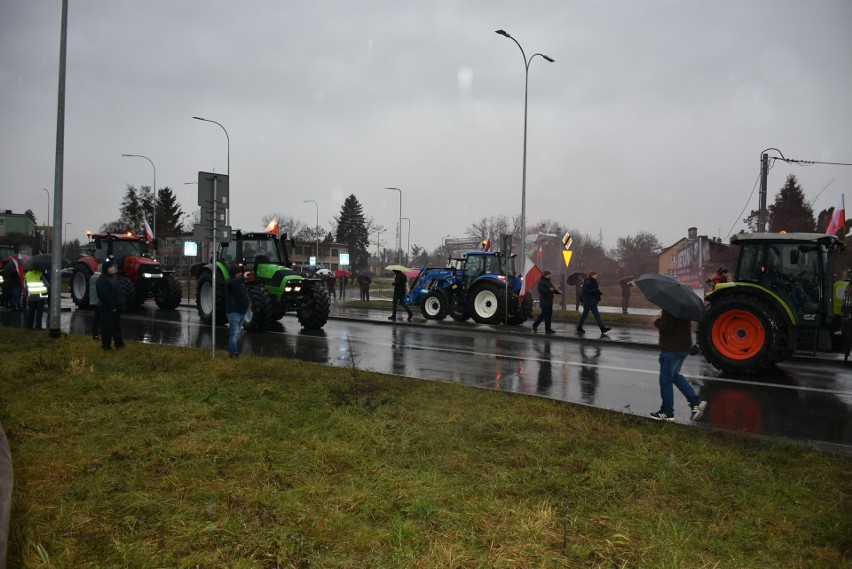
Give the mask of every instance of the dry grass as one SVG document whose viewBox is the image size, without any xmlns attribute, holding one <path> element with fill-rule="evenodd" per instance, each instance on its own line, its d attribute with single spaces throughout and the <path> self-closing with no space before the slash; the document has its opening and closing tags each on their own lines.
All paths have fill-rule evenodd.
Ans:
<svg viewBox="0 0 852 569">
<path fill-rule="evenodd" d="M 280 359 L 250 357 L 235 361 L 194 350 L 132 343 L 123 352 L 104 354 L 86 337 L 51 339 L 32 331 L 0 329 L 5 364 L 0 372 L 0 419 L 10 440 L 16 476 L 9 567 L 135 567 L 272 568 L 285 567 L 837 567 L 850 566 L 852 461 L 793 447 L 773 445 L 562 403 L 441 383 L 405 379 Z"/>
</svg>

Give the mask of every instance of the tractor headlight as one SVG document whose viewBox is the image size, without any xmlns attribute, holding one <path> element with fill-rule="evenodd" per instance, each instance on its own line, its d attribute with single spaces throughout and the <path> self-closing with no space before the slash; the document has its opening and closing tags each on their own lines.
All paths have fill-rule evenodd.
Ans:
<svg viewBox="0 0 852 569">
<path fill-rule="evenodd" d="M 159 273 L 142 273 L 142 277 L 145 278 L 151 279 L 162 278 L 163 275 Z"/>
</svg>

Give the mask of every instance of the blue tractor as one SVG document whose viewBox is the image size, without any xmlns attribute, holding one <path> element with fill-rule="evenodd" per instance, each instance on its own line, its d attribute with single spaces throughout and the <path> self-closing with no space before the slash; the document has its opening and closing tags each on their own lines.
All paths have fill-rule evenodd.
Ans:
<svg viewBox="0 0 852 569">
<path fill-rule="evenodd" d="M 514 256 L 506 256 L 498 252 L 468 252 L 460 259 L 449 259 L 447 268 L 423 268 L 404 299 L 406 305 L 420 307 L 423 316 L 430 320 L 442 320 L 448 315 L 456 321 L 464 321 L 470 318 L 481 324 L 499 324 L 520 325 L 530 317 L 532 312 L 532 298 L 527 294 L 521 302 L 520 297 L 524 279 L 514 271 Z"/>
</svg>

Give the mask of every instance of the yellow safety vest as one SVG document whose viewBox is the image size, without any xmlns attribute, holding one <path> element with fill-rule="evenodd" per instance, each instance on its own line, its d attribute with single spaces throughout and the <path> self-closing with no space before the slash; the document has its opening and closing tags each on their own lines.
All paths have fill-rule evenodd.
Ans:
<svg viewBox="0 0 852 569">
<path fill-rule="evenodd" d="M 28 299 L 32 299 L 35 300 L 48 298 L 48 288 L 42 277 L 43 275 L 42 271 L 36 270 L 31 270 L 26 273 L 25 277 L 26 287 Z"/>
</svg>

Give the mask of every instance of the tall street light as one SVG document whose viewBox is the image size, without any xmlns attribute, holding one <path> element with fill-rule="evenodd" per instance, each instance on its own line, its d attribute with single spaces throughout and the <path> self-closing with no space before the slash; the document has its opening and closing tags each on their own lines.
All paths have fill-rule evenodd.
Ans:
<svg viewBox="0 0 852 569">
<path fill-rule="evenodd" d="M 50 216 L 50 192 L 45 188 L 41 189 L 47 193 L 47 220 L 45 230 L 45 240 L 46 238 L 45 246 L 48 251 L 50 250 L 49 243 L 49 238 Z"/>
<path fill-rule="evenodd" d="M 229 149 L 230 145 L 228 132 L 222 124 L 216 121 L 196 116 L 192 116 L 193 119 L 212 123 L 218 125 L 224 132 L 226 136 L 227 151 L 226 174 L 229 178 L 229 157 L 230 153 Z M 227 210 L 226 225 L 228 222 L 230 209 Z"/>
<path fill-rule="evenodd" d="M 406 261 L 406 265 L 408 262 L 408 260 L 411 253 L 410 246 L 410 236 L 411 222 L 410 218 L 406 217 L 400 218 L 407 221 L 408 231 L 407 236 Z"/>
<path fill-rule="evenodd" d="M 146 159 L 151 163 L 153 170 L 153 212 L 152 229 L 153 237 L 156 238 L 157 234 L 156 220 L 157 198 L 156 175 L 156 168 L 152 160 L 146 156 L 135 154 L 122 154 L 123 157 L 137 157 Z M 155 245 L 156 241 L 154 241 Z"/>
<path fill-rule="evenodd" d="M 394 190 L 399 192 L 399 211 L 398 234 L 398 239 L 397 243 L 398 257 L 397 262 L 401 265 L 401 255 L 402 251 L 401 244 L 401 222 L 402 218 L 401 214 L 402 210 L 402 194 L 400 189 L 395 187 L 387 187 L 386 189 L 390 190 Z"/>
<path fill-rule="evenodd" d="M 303 203 L 314 203 L 316 210 L 316 223 L 315 228 L 316 234 L 315 232 L 316 242 L 316 263 L 319 267 L 319 247 L 318 242 L 319 244 L 318 225 L 318 203 L 314 200 L 304 200 Z"/>
<path fill-rule="evenodd" d="M 520 242 L 521 254 L 525 255 L 526 228 L 525 219 L 526 185 L 527 142 L 528 86 L 529 70 L 530 64 L 533 59 L 538 56 L 551 63 L 556 61 L 545 54 L 535 53 L 528 60 L 520 43 L 507 32 L 501 29 L 495 32 L 514 41 L 521 51 L 525 67 L 525 86 L 524 109 L 523 153 L 522 191 L 521 228 Z"/>
</svg>

